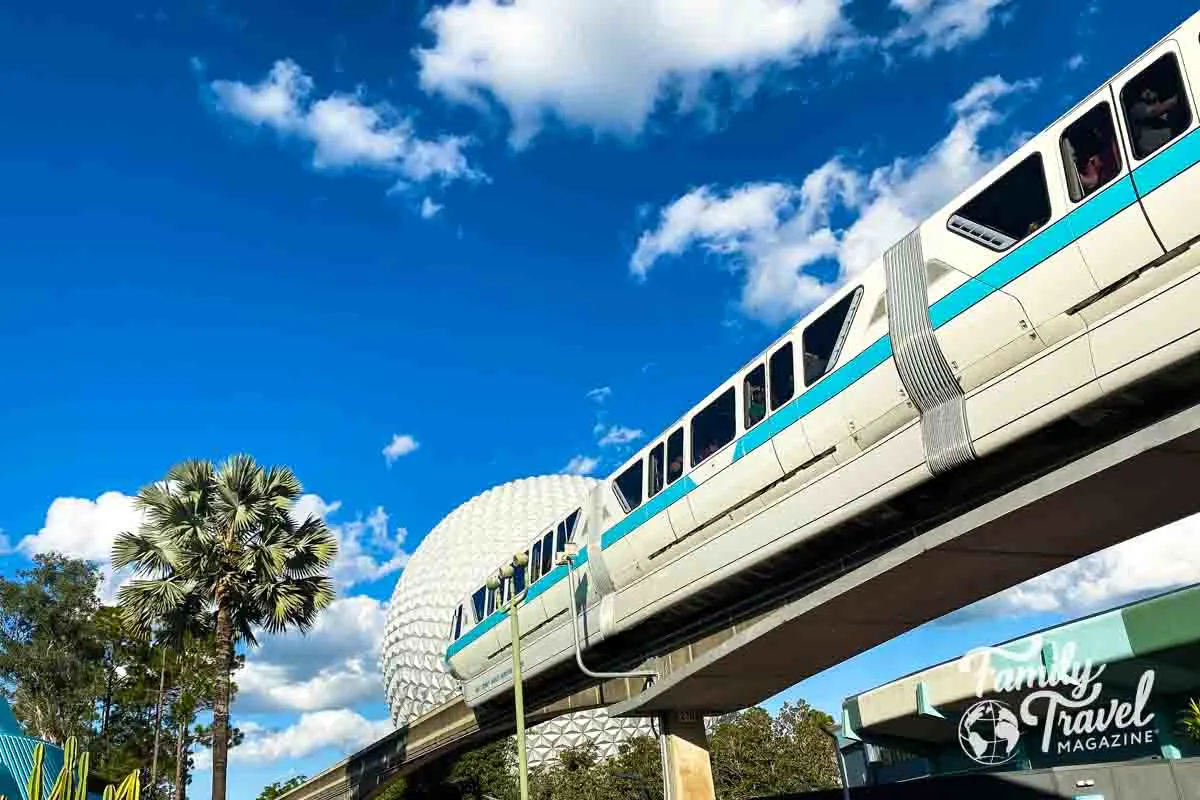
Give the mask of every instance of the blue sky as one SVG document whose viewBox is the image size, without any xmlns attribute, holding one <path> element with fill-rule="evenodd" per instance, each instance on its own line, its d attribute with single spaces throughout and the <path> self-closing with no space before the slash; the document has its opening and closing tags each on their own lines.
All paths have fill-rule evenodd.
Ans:
<svg viewBox="0 0 1200 800">
<path fill-rule="evenodd" d="M 9 380 L 0 402 L 0 459 L 11 467 L 0 491 L 6 573 L 40 550 L 57 549 L 105 561 L 114 533 L 135 523 L 127 498 L 179 460 L 249 451 L 262 461 L 290 463 L 342 539 L 339 608 L 309 642 L 273 641 L 253 657 L 234 716 L 252 735 L 233 767 L 233 800 L 249 800 L 266 781 L 323 768 L 382 728 L 386 718 L 373 650 L 403 557 L 446 512 L 489 486 L 528 475 L 587 469 L 601 477 L 645 436 L 660 430 L 885 246 L 1195 10 L 1187 0 L 1082 3 L 1021 0 L 553 0 L 314 3 L 124 0 L 99 5 L 68 1 L 0 8 L 0 94 L 8 111 L 0 125 L 0 328 Z M 789 691 L 833 711 L 843 696 L 978 644 L 1006 638 L 1121 596 L 1200 578 L 1200 555 L 1165 558 L 1162 541 L 1177 528 L 1062 571 L 986 604 L 958 626 L 932 625 Z M 192 795 L 208 796 L 203 774 Z"/>
</svg>

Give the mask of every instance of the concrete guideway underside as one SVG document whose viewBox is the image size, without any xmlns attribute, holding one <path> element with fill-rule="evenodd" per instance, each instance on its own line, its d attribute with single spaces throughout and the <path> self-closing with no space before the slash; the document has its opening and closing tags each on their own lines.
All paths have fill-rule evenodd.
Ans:
<svg viewBox="0 0 1200 800">
<path fill-rule="evenodd" d="M 796 600 L 646 663 L 661 676 L 645 691 L 609 708 L 612 716 L 650 716 L 682 709 L 705 714 L 725 713 L 755 705 L 803 680 L 918 626 L 1050 570 L 1193 513 L 1200 512 L 1200 406 L 1194 406 L 1134 432 L 923 533 Z"/>
<path fill-rule="evenodd" d="M 430 761 L 512 734 L 514 722 L 512 715 L 482 718 L 457 696 L 325 771 L 283 796 L 287 800 L 367 800 L 399 776 L 409 773 Z M 527 711 L 527 723 L 532 725 L 566 714 L 608 706 L 627 698 L 641 689 L 642 681 L 630 679 L 614 679 L 543 707 Z"/>
</svg>

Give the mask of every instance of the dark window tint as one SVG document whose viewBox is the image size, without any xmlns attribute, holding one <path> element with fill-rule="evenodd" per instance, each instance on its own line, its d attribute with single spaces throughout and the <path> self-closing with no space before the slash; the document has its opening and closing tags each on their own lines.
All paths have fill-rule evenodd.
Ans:
<svg viewBox="0 0 1200 800">
<path fill-rule="evenodd" d="M 549 573 L 553 565 L 554 552 L 553 547 L 553 542 L 554 532 L 552 531 L 546 534 L 542 541 L 542 574 L 545 575 Z"/>
<path fill-rule="evenodd" d="M 1175 54 L 1167 53 L 1149 65 L 1122 89 L 1121 101 L 1130 130 L 1134 155 L 1142 160 L 1157 151 L 1184 132 L 1191 123 L 1191 112 Z"/>
<path fill-rule="evenodd" d="M 532 583 L 536 581 L 542 576 L 541 559 L 542 546 L 540 540 L 532 546 L 530 565 L 531 573 L 530 579 Z"/>
<path fill-rule="evenodd" d="M 487 590 L 487 597 L 486 616 L 490 616 L 494 612 L 496 605 L 496 600 L 497 590 Z"/>
<path fill-rule="evenodd" d="M 664 445 L 660 443 L 651 450 L 648 458 L 649 470 L 649 480 L 647 496 L 652 497 L 662 490 L 665 476 L 664 471 Z"/>
<path fill-rule="evenodd" d="M 454 617 L 452 640 L 456 640 L 460 638 L 462 630 L 462 606 L 460 605 L 456 610 Z"/>
<path fill-rule="evenodd" d="M 521 593 L 526 587 L 526 567 L 514 565 L 513 585 L 515 593 Z"/>
<path fill-rule="evenodd" d="M 1065 130 L 1061 140 L 1061 146 L 1069 194 L 1072 201 L 1077 202 L 1090 195 L 1113 180 L 1121 171 L 1122 161 L 1118 139 L 1109 104 L 1105 102 L 1096 106 L 1073 123 Z"/>
<path fill-rule="evenodd" d="M 565 521 L 559 523 L 557 527 L 555 550 L 557 554 L 564 551 L 567 540 L 567 529 Z"/>
<path fill-rule="evenodd" d="M 486 600 L 486 588 L 479 588 L 472 596 L 472 602 L 475 615 L 476 621 L 480 621 L 486 617 L 486 610 L 485 606 Z"/>
<path fill-rule="evenodd" d="M 841 344 L 848 329 L 852 311 L 862 290 L 860 288 L 842 298 L 808 326 L 802 334 L 804 375 L 805 385 L 810 385 L 824 375 L 836 360 Z"/>
<path fill-rule="evenodd" d="M 789 342 L 774 352 L 769 359 L 770 382 L 769 386 L 770 390 L 771 410 L 777 409 L 792 398 L 794 391 L 794 370 L 793 345 Z"/>
<path fill-rule="evenodd" d="M 698 465 L 733 440 L 736 434 L 736 402 L 734 389 L 731 387 L 708 406 L 693 417 L 691 425 L 692 457 L 692 466 Z"/>
<path fill-rule="evenodd" d="M 567 542 L 574 541 L 575 531 L 580 515 L 580 510 L 576 509 L 566 520 L 567 536 Z"/>
<path fill-rule="evenodd" d="M 667 483 L 672 483 L 683 475 L 684 467 L 684 428 L 679 428 L 669 436 L 667 443 L 667 456 L 668 460 Z"/>
<path fill-rule="evenodd" d="M 955 213 L 949 222 L 950 229 L 995 251 L 1003 251 L 1035 232 L 1050 220 L 1051 210 L 1041 154 L 1035 154 L 1028 157 L 999 178 Z"/>
<path fill-rule="evenodd" d="M 627 513 L 641 505 L 643 494 L 643 462 L 639 459 L 614 481 L 614 486 L 619 500 Z"/>
<path fill-rule="evenodd" d="M 744 427 L 748 430 L 760 422 L 766 415 L 766 371 L 765 366 L 759 365 L 746 376 L 743 383 L 744 413 Z"/>
</svg>

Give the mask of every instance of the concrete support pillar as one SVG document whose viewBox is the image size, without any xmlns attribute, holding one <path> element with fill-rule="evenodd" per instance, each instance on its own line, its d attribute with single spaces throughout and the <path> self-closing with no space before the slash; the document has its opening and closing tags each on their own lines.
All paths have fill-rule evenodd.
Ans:
<svg viewBox="0 0 1200 800">
<path fill-rule="evenodd" d="M 715 791 L 706 733 L 702 715 L 692 712 L 670 712 L 660 718 L 665 800 L 715 800 Z"/>
</svg>

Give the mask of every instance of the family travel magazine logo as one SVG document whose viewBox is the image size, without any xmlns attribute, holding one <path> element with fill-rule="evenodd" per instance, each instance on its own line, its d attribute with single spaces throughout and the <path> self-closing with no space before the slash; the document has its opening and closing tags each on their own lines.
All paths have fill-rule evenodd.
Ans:
<svg viewBox="0 0 1200 800">
<path fill-rule="evenodd" d="M 1154 670 L 1145 670 L 1139 679 L 1132 701 L 1113 697 L 1102 703 L 1104 664 L 1097 665 L 1090 659 L 1077 661 L 1074 641 L 1052 648 L 1053 657 L 1048 668 L 1043 661 L 1043 638 L 1039 635 L 1030 638 L 1028 649 L 1016 651 L 998 647 L 984 647 L 969 651 L 958 661 L 961 672 L 976 672 L 975 696 L 979 699 L 964 712 L 958 724 L 958 739 L 965 754 L 977 763 L 993 766 L 1005 763 L 1015 757 L 1022 729 L 1040 730 L 1041 753 L 1063 754 L 1154 743 L 1155 729 L 1151 727 L 1155 714 L 1145 710 L 1154 683 Z M 1018 710 L 985 695 L 1026 692 Z"/>
</svg>

